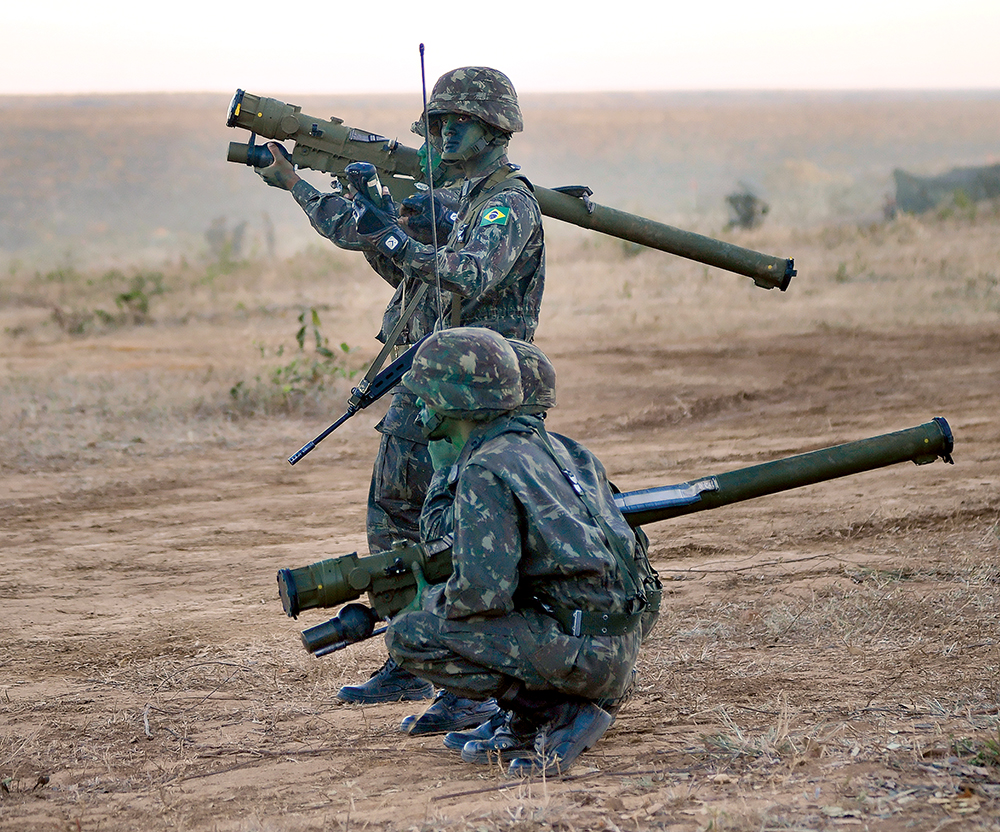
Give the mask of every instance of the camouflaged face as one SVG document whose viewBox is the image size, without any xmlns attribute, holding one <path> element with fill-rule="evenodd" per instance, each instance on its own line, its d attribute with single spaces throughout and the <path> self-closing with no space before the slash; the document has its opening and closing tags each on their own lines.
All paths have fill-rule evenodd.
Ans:
<svg viewBox="0 0 1000 832">
<path fill-rule="evenodd" d="M 427 107 L 429 115 L 441 115 L 447 113 L 462 113 L 474 116 L 506 133 L 523 131 L 523 123 L 515 90 L 509 78 L 501 72 L 492 68 L 471 66 L 452 70 L 441 76 L 435 84 Z"/>
<path fill-rule="evenodd" d="M 495 332 L 479 327 L 457 327 L 436 332 L 427 338 L 416 352 L 411 369 L 403 376 L 402 383 L 434 410 L 457 419 L 488 420 L 522 405 L 521 376 L 516 354 L 508 342 Z"/>
<path fill-rule="evenodd" d="M 534 413 L 543 412 L 556 405 L 556 382 L 555 369 L 545 354 L 535 345 L 521 340 L 508 339 L 517 356 L 519 364 L 523 397 L 521 412 Z"/>
</svg>

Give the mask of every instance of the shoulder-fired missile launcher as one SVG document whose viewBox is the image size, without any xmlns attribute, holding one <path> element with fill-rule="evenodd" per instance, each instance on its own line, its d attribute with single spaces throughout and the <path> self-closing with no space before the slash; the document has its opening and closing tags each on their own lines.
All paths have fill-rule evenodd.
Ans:
<svg viewBox="0 0 1000 832">
<path fill-rule="evenodd" d="M 273 156 L 266 146 L 254 144 L 257 135 L 269 140 L 294 142 L 294 149 L 287 156 L 294 165 L 342 177 L 351 162 L 369 162 L 378 169 L 382 183 L 387 186 L 397 202 L 413 194 L 424 173 L 417 150 L 378 134 L 346 126 L 340 118 L 322 119 L 302 113 L 299 106 L 237 90 L 229 108 L 226 125 L 251 131 L 248 143 L 230 142 L 227 160 L 260 168 L 271 164 Z M 534 192 L 543 215 L 749 277 L 761 288 L 785 291 L 796 272 L 793 259 L 776 257 L 597 204 L 590 200 L 592 190 L 584 185 L 548 189 L 534 185 Z"/>
<path fill-rule="evenodd" d="M 914 427 L 673 485 L 616 494 L 615 501 L 629 523 L 634 527 L 908 461 L 921 465 L 940 459 L 952 464 L 953 436 L 946 419 L 937 416 L 933 421 Z M 452 570 L 449 550 L 429 554 L 421 545 L 412 544 L 366 557 L 353 553 L 295 569 L 280 569 L 277 577 L 283 609 L 292 618 L 312 608 L 329 608 L 347 604 L 335 618 L 301 633 L 305 649 L 316 655 L 323 655 L 376 634 L 376 625 L 400 612 L 414 598 L 416 583 L 412 566 L 419 564 L 429 584 L 446 581 Z M 353 603 L 367 592 L 371 607 Z"/>
</svg>

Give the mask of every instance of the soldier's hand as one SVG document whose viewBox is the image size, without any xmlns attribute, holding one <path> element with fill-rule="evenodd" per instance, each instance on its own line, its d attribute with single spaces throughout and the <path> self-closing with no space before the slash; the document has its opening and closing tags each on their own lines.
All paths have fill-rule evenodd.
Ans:
<svg viewBox="0 0 1000 832">
<path fill-rule="evenodd" d="M 399 614 L 412 611 L 420 611 L 423 607 L 423 596 L 425 591 L 429 585 L 425 577 L 419 562 L 412 563 L 412 569 L 416 582 L 416 594 L 409 604 L 401 610 Z"/>
<path fill-rule="evenodd" d="M 436 242 L 439 247 L 444 245 L 447 241 L 457 217 L 458 200 L 451 191 L 436 191 L 434 195 L 434 214 L 432 223 L 430 195 L 428 191 L 420 191 L 402 200 L 400 212 L 400 224 L 408 234 L 418 241 L 427 245 L 434 245 L 434 233 L 431 229 L 436 228 Z"/>
<path fill-rule="evenodd" d="M 274 159 L 271 165 L 263 168 L 254 167 L 254 171 L 270 186 L 290 191 L 300 179 L 293 166 L 287 158 L 283 147 L 274 142 L 268 142 L 267 146 Z"/>
<path fill-rule="evenodd" d="M 395 259 L 399 259 L 407 247 L 410 238 L 399 225 L 395 213 L 395 207 L 387 192 L 383 193 L 383 205 L 376 205 L 366 193 L 358 191 L 353 196 L 353 208 L 356 227 L 359 238 L 366 244 L 380 253 Z"/>
</svg>

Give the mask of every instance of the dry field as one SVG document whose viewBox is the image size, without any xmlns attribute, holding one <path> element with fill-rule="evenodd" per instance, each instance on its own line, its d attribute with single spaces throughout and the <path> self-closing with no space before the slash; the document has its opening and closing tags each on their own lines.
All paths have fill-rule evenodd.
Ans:
<svg viewBox="0 0 1000 832">
<path fill-rule="evenodd" d="M 0 283 L 0 715 L 0 829 L 12 832 L 198 832 L 658 830 L 1000 830 L 1000 207 L 961 206 L 935 215 L 884 222 L 775 223 L 728 238 L 761 251 L 795 258 L 800 272 L 784 294 L 658 252 L 636 252 L 604 237 L 553 234 L 539 340 L 559 372 L 559 401 L 550 426 L 591 446 L 624 490 L 676 482 L 947 417 L 956 435 L 955 465 L 896 466 L 645 527 L 666 589 L 664 616 L 641 654 L 638 690 L 606 737 L 563 778 L 512 783 L 501 771 L 468 766 L 433 738 L 407 738 L 396 727 L 413 706 L 345 707 L 334 699 L 340 685 L 362 681 L 384 658 L 377 639 L 318 660 L 302 651 L 297 633 L 325 616 L 283 617 L 274 572 L 363 547 L 365 502 L 379 408 L 360 413 L 293 468 L 285 458 L 342 413 L 354 372 L 366 366 L 386 293 L 359 259 L 323 246 L 277 258 L 169 260 L 160 266 L 30 268 L 12 261 Z M 314 353 L 316 331 L 334 350 L 333 362 Z"/>
</svg>

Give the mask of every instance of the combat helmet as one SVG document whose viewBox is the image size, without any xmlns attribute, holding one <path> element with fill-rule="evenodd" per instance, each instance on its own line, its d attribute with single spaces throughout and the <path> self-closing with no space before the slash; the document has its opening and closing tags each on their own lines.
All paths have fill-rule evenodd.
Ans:
<svg viewBox="0 0 1000 832">
<path fill-rule="evenodd" d="M 541 414 L 556 405 L 556 376 L 554 366 L 542 350 L 532 343 L 516 339 L 508 339 L 518 358 L 523 396 L 523 402 L 519 412 L 531 414 Z"/>
<path fill-rule="evenodd" d="M 503 72 L 487 67 L 472 66 L 458 68 L 445 73 L 435 83 L 427 108 L 428 115 L 432 116 L 450 113 L 460 113 L 474 116 L 489 125 L 505 133 L 510 134 L 523 131 L 523 123 L 516 92 L 510 80 Z"/>
<path fill-rule="evenodd" d="M 457 327 L 434 332 L 417 349 L 410 370 L 402 377 L 402 383 L 436 412 L 457 419 L 487 421 L 519 407 L 523 400 L 520 369 L 516 353 L 506 339 L 491 330 L 479 327 Z"/>
</svg>

